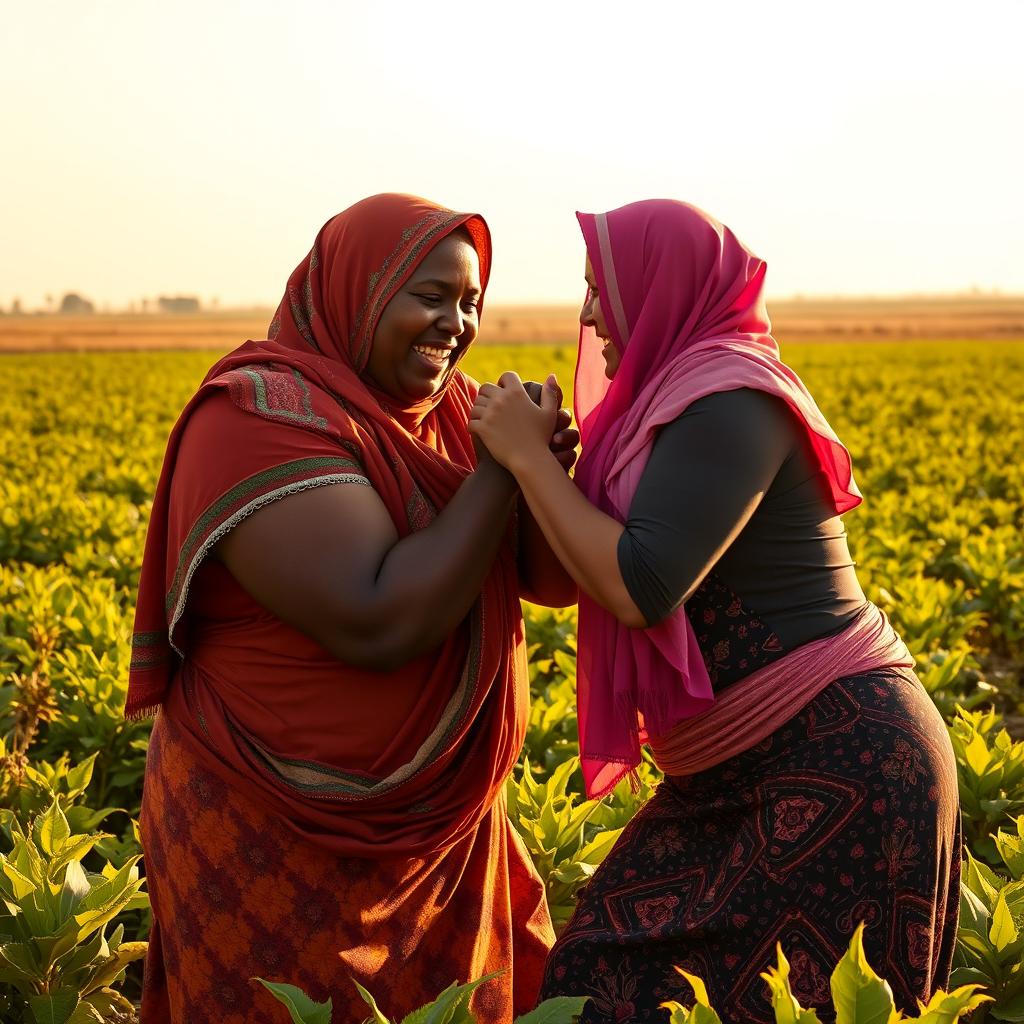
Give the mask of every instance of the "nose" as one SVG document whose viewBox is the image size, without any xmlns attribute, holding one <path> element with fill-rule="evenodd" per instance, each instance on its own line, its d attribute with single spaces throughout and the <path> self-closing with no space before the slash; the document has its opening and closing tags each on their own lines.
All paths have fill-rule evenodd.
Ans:
<svg viewBox="0 0 1024 1024">
<path fill-rule="evenodd" d="M 594 299 L 588 288 L 587 295 L 581 308 L 579 319 L 582 326 L 597 326 L 593 316 Z"/>
<path fill-rule="evenodd" d="M 441 309 L 439 318 L 436 322 L 438 329 L 451 338 L 459 338 L 465 331 L 465 318 L 457 304 L 445 306 Z"/>
</svg>

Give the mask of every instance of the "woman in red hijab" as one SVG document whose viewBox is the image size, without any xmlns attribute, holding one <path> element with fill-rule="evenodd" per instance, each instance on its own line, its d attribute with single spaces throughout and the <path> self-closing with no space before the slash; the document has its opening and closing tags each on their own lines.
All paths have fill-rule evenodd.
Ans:
<svg viewBox="0 0 1024 1024">
<path fill-rule="evenodd" d="M 279 1020 L 279 1007 L 253 977 L 298 984 L 316 999 L 333 998 L 335 1022 L 360 1020 L 366 1013 L 351 978 L 367 986 L 396 1020 L 452 983 L 505 972 L 476 991 L 473 1007 L 481 1021 L 502 1024 L 534 1004 L 552 935 L 541 884 L 504 812 L 503 785 L 523 742 L 528 704 L 520 595 L 555 604 L 574 602 L 576 592 L 527 514 L 515 526 L 516 482 L 485 453 L 478 459 L 466 427 L 477 387 L 457 366 L 476 333 L 492 255 L 485 221 L 409 196 L 380 194 L 330 219 L 290 279 L 266 341 L 247 343 L 214 365 L 172 432 L 153 508 L 141 577 L 127 715 L 157 711 L 145 783 L 142 828 L 154 922 L 145 975 L 142 1021 L 254 1024 Z M 566 430 L 551 443 L 568 466 L 576 432 Z"/>
<path fill-rule="evenodd" d="M 578 214 L 586 245 L 588 294 L 583 310 L 575 399 L 584 449 L 573 487 L 544 450 L 557 408 L 553 389 L 537 409 L 512 373 L 480 389 L 470 429 L 513 474 L 549 542 L 581 588 L 577 666 L 581 759 L 587 793 L 600 796 L 637 767 L 644 742 L 667 777 L 591 880 L 548 961 L 542 993 L 591 995 L 583 1021 L 655 1020 L 660 1002 L 690 995 L 675 965 L 702 977 L 724 1020 L 751 1022 L 774 1020 L 760 975 L 783 944 L 795 994 L 830 1021 L 828 978 L 860 921 L 869 958 L 908 1012 L 948 980 L 957 924 L 960 841 L 956 766 L 945 725 L 913 673 L 913 659 L 880 611 L 863 597 L 840 516 L 860 503 L 849 455 L 772 339 L 763 299 L 765 267 L 727 228 L 690 205 L 650 200 L 599 215 Z"/>
</svg>

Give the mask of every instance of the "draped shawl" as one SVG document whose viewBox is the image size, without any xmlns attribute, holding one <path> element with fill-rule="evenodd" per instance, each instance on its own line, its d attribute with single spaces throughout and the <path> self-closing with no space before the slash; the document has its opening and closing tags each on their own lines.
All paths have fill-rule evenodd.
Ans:
<svg viewBox="0 0 1024 1024">
<path fill-rule="evenodd" d="M 258 711 L 242 724 L 227 698 L 190 667 L 190 589 L 215 543 L 239 522 L 267 503 L 308 488 L 348 482 L 371 484 L 385 505 L 401 537 L 428 527 L 474 468 L 475 456 L 466 425 L 477 386 L 454 366 L 437 393 L 412 406 L 380 391 L 364 374 L 376 326 L 385 306 L 435 244 L 461 226 L 469 232 L 479 256 L 483 289 L 489 276 L 491 253 L 488 227 L 478 215 L 453 212 L 416 197 L 386 193 L 366 199 L 326 222 L 309 253 L 291 275 L 266 340 L 247 342 L 214 365 L 172 430 L 153 505 L 141 575 L 126 714 L 138 717 L 161 707 L 179 723 L 198 757 L 240 791 L 263 804 L 305 837 L 339 854 L 351 856 L 417 855 L 447 847 L 469 833 L 492 806 L 518 754 L 525 734 L 526 682 L 516 575 L 511 544 L 505 543 L 469 615 L 442 646 L 360 692 L 368 717 L 391 682 L 421 687 L 436 718 L 427 735 L 380 775 L 351 768 L 346 755 L 347 736 L 338 735 L 301 760 L 264 742 Z M 216 407 L 289 430 L 292 456 L 284 462 L 259 446 L 210 446 L 201 459 L 179 460 L 181 440 L 197 408 L 218 391 L 232 399 Z M 314 701 L 288 707 L 288 729 L 302 736 L 315 725 L 322 704 Z M 308 453 L 293 448 L 296 428 L 310 441 Z M 260 706 L 260 691 L 254 683 L 245 707 Z M 337 680 L 356 671 L 339 662 L 333 667 Z"/>
<path fill-rule="evenodd" d="M 613 381 L 604 376 L 605 363 L 592 327 L 581 328 L 575 390 L 575 410 L 584 446 L 574 479 L 593 504 L 623 523 L 659 429 L 682 414 L 691 403 L 711 393 L 741 388 L 759 389 L 785 399 L 808 436 L 835 511 L 842 514 L 862 501 L 853 477 L 850 457 L 797 375 L 781 361 L 762 297 L 766 267 L 728 228 L 693 206 L 672 200 L 648 200 L 602 214 L 577 214 L 598 286 L 601 309 L 621 361 Z M 629 629 L 584 594 L 580 594 L 578 696 L 582 770 L 589 795 L 602 795 L 639 762 L 641 743 L 708 709 L 713 701 L 711 682 L 693 631 L 682 607 L 651 629 Z"/>
</svg>

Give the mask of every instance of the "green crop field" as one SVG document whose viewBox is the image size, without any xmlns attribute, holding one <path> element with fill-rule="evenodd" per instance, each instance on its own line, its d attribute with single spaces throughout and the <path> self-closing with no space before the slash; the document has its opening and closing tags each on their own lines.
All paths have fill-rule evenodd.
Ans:
<svg viewBox="0 0 1024 1024">
<path fill-rule="evenodd" d="M 12 355 L 0 358 L 0 870 L 0 1021 L 46 1020 L 26 1000 L 52 999 L 57 982 L 98 1013 L 80 1020 L 115 1020 L 114 1010 L 130 1015 L 138 974 L 130 962 L 141 954 L 148 921 L 135 827 L 149 726 L 122 721 L 134 596 L 149 508 L 168 430 L 215 355 L 194 351 Z M 994 999 L 970 1019 L 1024 1020 L 1024 742 L 1020 742 L 1024 642 L 1024 344 L 963 342 L 793 344 L 784 351 L 851 452 L 865 503 L 845 520 L 867 594 L 886 611 L 916 657 L 920 677 L 948 722 L 958 759 L 968 859 L 956 981 L 984 983 Z M 509 782 L 510 813 L 545 879 L 556 923 L 570 914 L 574 895 L 657 780 L 655 768 L 645 763 L 639 793 L 625 785 L 596 808 L 585 804 L 575 766 L 574 613 L 527 608 L 534 701 L 524 763 Z M 575 352 L 565 346 L 480 347 L 466 358 L 466 370 L 483 381 L 512 368 L 525 378 L 542 379 L 553 369 L 569 393 Z M 106 912 L 60 917 L 60 887 L 101 892 L 126 933 L 110 934 Z M 84 951 L 78 960 L 58 962 L 57 949 Z M 56 891 L 52 916 L 38 907 Z"/>
</svg>

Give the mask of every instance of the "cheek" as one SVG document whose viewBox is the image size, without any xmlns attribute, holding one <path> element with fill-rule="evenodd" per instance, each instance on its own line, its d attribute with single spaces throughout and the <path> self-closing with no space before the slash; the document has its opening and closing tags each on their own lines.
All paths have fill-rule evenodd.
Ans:
<svg viewBox="0 0 1024 1024">
<path fill-rule="evenodd" d="M 621 362 L 621 356 L 617 349 L 612 345 L 610 345 L 606 361 L 606 373 L 610 380 L 618 369 Z"/>
<path fill-rule="evenodd" d="M 389 306 L 380 319 L 373 340 L 373 354 L 378 360 L 399 358 L 409 347 L 412 341 L 425 329 L 427 322 L 423 313 L 414 307 L 396 308 Z"/>
</svg>

